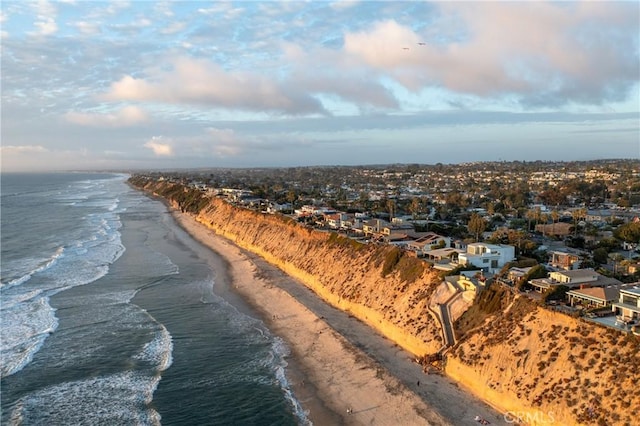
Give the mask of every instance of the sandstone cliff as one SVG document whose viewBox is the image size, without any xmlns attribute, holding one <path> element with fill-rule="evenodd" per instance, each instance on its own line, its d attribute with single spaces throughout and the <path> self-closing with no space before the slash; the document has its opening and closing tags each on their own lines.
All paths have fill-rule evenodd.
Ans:
<svg viewBox="0 0 640 426">
<path fill-rule="evenodd" d="M 509 304 L 485 318 L 481 325 L 469 331 L 447 358 L 446 371 L 449 376 L 469 387 L 478 395 L 506 412 L 510 419 L 520 419 L 522 423 L 539 424 L 640 425 L 640 343 L 637 337 L 580 320 L 561 313 L 547 310 L 522 297 L 502 296 Z"/>
<path fill-rule="evenodd" d="M 456 323 L 459 341 L 446 355 L 445 372 L 507 415 L 507 420 L 517 423 L 542 424 L 640 424 L 637 415 L 640 410 L 640 343 L 637 338 L 580 321 L 565 315 L 549 311 L 524 298 L 496 288 L 491 288 Z M 433 354 L 441 350 L 443 345 L 440 326 L 428 309 L 430 299 L 441 280 L 439 275 L 422 262 L 390 246 L 361 244 L 335 234 L 311 230 L 285 218 L 237 208 L 221 200 L 204 198 L 199 192 L 168 183 L 133 179 L 133 184 L 164 197 L 175 206 L 194 215 L 201 223 L 240 246 L 263 257 L 303 283 L 329 303 L 352 314 L 418 357 Z"/>
</svg>

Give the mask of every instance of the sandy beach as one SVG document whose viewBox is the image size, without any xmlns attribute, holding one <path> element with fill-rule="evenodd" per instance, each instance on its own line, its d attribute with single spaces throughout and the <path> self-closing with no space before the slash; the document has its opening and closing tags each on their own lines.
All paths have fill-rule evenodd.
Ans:
<svg viewBox="0 0 640 426">
<path fill-rule="evenodd" d="M 440 425 L 479 424 L 473 419 L 478 415 L 495 424 L 505 424 L 501 414 L 463 390 L 449 379 L 438 374 L 425 375 L 422 371 L 422 367 L 413 362 L 411 355 L 349 315 L 326 304 L 305 287 L 262 259 L 239 248 L 199 223 L 191 216 L 172 209 L 173 217 L 190 235 L 217 253 L 226 265 L 226 271 L 216 278 L 216 292 L 239 294 L 261 317 L 270 330 L 286 342 L 291 352 L 288 362 L 287 375 L 294 392 L 314 425 L 361 425 Z"/>
</svg>

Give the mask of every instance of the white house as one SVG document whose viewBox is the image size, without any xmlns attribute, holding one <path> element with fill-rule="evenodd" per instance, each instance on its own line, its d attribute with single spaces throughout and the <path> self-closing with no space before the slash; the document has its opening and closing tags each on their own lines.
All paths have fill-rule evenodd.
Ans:
<svg viewBox="0 0 640 426">
<path fill-rule="evenodd" d="M 640 322 L 640 287 L 633 287 L 635 288 L 621 289 L 619 293 L 619 301 L 612 303 L 612 308 L 617 317 L 618 322 L 627 325 L 632 325 Z"/>
<path fill-rule="evenodd" d="M 498 245 L 482 243 L 472 243 L 467 245 L 466 252 L 458 254 L 458 263 L 466 266 L 473 265 L 485 271 L 492 273 L 498 272 L 505 264 L 515 259 L 515 247 L 508 245 Z"/>
<path fill-rule="evenodd" d="M 571 289 L 577 288 L 602 287 L 622 284 L 614 278 L 604 276 L 589 268 L 584 269 L 568 270 L 562 270 L 550 272 L 547 278 L 532 279 L 528 283 L 538 291 L 542 292 L 550 288 L 554 288 L 561 285 L 565 286 Z"/>
</svg>

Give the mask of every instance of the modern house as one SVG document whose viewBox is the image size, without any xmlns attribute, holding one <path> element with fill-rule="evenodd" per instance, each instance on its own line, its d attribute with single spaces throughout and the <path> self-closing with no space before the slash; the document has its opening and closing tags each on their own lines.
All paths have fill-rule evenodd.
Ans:
<svg viewBox="0 0 640 426">
<path fill-rule="evenodd" d="M 482 243 L 472 243 L 467 245 L 466 252 L 462 253 L 458 256 L 458 260 L 459 264 L 467 266 L 474 266 L 479 268 L 486 272 L 495 273 L 507 263 L 515 259 L 515 247 L 508 245 L 498 245 Z"/>
<path fill-rule="evenodd" d="M 527 267 L 521 268 L 517 267 L 513 267 L 508 270 L 507 279 L 510 285 L 517 285 L 524 280 L 526 276 L 533 267 Z"/>
<path fill-rule="evenodd" d="M 425 259 L 433 263 L 433 267 L 438 270 L 449 271 L 456 269 L 459 265 L 458 262 L 458 258 L 461 253 L 464 253 L 464 250 L 458 249 L 451 247 L 442 248 L 433 250 L 426 252 Z"/>
<path fill-rule="evenodd" d="M 372 235 L 381 234 L 384 228 L 390 225 L 387 221 L 380 219 L 370 219 L 363 223 L 363 230 L 364 234 L 368 236 Z"/>
<path fill-rule="evenodd" d="M 592 269 L 576 269 L 578 270 L 558 271 L 550 272 L 547 278 L 532 279 L 528 283 L 538 291 L 542 292 L 548 289 L 557 287 L 562 285 L 572 289 L 576 288 L 599 287 L 605 287 L 611 285 L 619 285 L 621 282 L 613 278 L 603 276 Z"/>
<path fill-rule="evenodd" d="M 324 216 L 326 224 L 333 229 L 338 229 L 342 227 L 342 222 L 348 220 L 347 214 L 343 212 L 339 212 L 335 213 L 327 214 Z"/>
<path fill-rule="evenodd" d="M 616 314 L 618 323 L 628 326 L 640 323 L 640 285 L 637 285 L 632 288 L 624 289 L 620 289 L 618 302 L 612 303 L 613 312 Z"/>
<path fill-rule="evenodd" d="M 610 306 L 615 302 L 619 300 L 619 294 L 621 290 L 631 288 L 636 284 L 621 284 L 617 285 L 610 285 L 602 287 L 592 287 L 570 290 L 567 293 L 571 306 L 575 306 L 579 305 L 588 308 L 598 308 Z"/>
<path fill-rule="evenodd" d="M 449 237 L 442 236 L 432 232 L 430 232 L 425 235 L 423 235 L 407 246 L 408 249 L 416 252 L 417 256 L 421 257 L 425 256 L 428 252 L 439 248 L 443 248 L 450 247 L 451 241 Z"/>
</svg>

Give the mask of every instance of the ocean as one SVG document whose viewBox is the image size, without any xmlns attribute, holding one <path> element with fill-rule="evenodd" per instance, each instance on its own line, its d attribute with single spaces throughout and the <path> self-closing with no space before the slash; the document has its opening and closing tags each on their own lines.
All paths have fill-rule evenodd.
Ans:
<svg viewBox="0 0 640 426">
<path fill-rule="evenodd" d="M 273 335 L 248 307 L 216 290 L 216 277 L 222 272 L 214 255 L 177 226 L 164 205 L 127 186 L 125 174 L 71 173 L 1 175 L 1 270 L 0 276 L 1 366 L 1 423 L 5 425 L 130 425 L 134 424 L 283 425 L 311 424 L 291 390 L 285 374 L 288 349 L 281 339 Z"/>
</svg>

